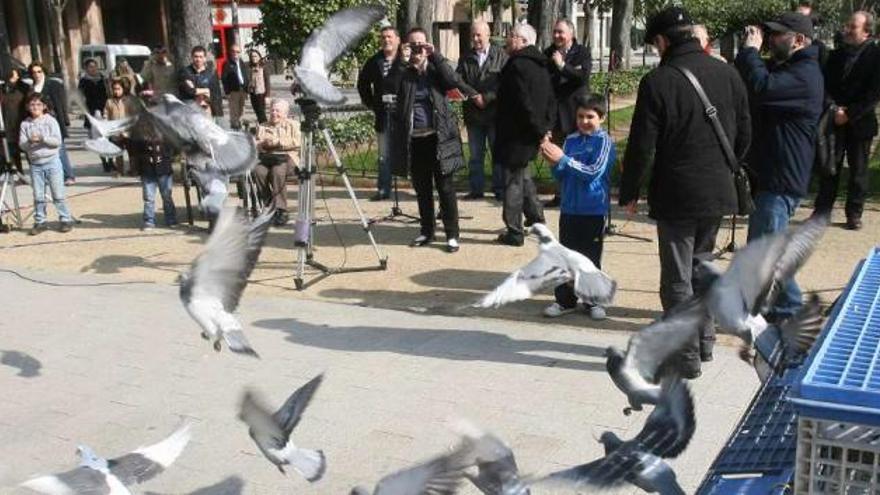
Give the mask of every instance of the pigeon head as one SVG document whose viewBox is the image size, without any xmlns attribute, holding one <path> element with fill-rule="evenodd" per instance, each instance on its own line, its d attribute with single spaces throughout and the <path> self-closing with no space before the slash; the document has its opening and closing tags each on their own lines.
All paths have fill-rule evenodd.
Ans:
<svg viewBox="0 0 880 495">
<path fill-rule="evenodd" d="M 606 455 L 617 450 L 623 443 L 623 440 L 619 438 L 616 434 L 610 431 L 604 431 L 599 440 L 605 448 Z"/>
<path fill-rule="evenodd" d="M 357 486 L 351 489 L 350 495 L 370 495 L 370 492 L 365 488 L 361 486 Z"/>
<path fill-rule="evenodd" d="M 530 228 L 530 233 L 536 235 L 538 238 L 540 243 L 544 244 L 553 242 L 556 240 L 553 234 L 547 226 L 541 223 L 534 223 Z"/>
<path fill-rule="evenodd" d="M 605 351 L 606 361 L 606 368 L 609 373 L 615 373 L 622 367 L 625 356 L 621 350 L 613 346 L 608 346 Z"/>
</svg>

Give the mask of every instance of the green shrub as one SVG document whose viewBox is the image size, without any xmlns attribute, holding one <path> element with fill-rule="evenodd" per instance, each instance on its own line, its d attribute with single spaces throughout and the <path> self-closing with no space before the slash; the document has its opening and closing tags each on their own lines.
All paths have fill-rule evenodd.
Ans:
<svg viewBox="0 0 880 495">
<path fill-rule="evenodd" d="M 631 95 L 637 92 L 639 83 L 643 76 L 649 72 L 653 67 L 647 66 L 643 66 L 627 70 L 620 70 L 609 73 L 592 73 L 590 77 L 590 87 L 593 92 L 599 93 L 603 92 L 606 86 L 610 82 L 612 93 L 618 95 Z"/>
</svg>

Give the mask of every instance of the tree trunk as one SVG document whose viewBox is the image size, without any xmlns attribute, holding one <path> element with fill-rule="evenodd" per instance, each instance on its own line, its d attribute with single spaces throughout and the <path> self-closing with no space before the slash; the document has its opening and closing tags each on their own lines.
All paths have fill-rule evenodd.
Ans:
<svg viewBox="0 0 880 495">
<path fill-rule="evenodd" d="M 536 47 L 543 48 L 549 46 L 552 42 L 552 29 L 560 10 L 560 4 L 561 0 L 530 0 L 528 4 L 527 18 L 530 25 L 535 28 L 537 35 Z"/>
<path fill-rule="evenodd" d="M 504 32 L 503 27 L 503 13 L 504 9 L 503 4 L 503 0 L 492 0 L 490 4 L 493 22 L 492 27 L 492 37 L 498 37 L 503 36 Z"/>
<path fill-rule="evenodd" d="M 611 32 L 610 37 L 610 47 L 614 57 L 613 64 L 615 68 L 630 69 L 631 47 L 631 30 L 633 10 L 634 3 L 633 0 L 614 0 L 613 4 Z"/>
<path fill-rule="evenodd" d="M 729 62 L 727 63 L 732 63 L 735 57 L 735 35 L 732 33 L 728 33 L 723 36 L 720 41 L 720 48 L 721 56 L 725 58 Z"/>
<path fill-rule="evenodd" d="M 428 43 L 434 43 L 432 32 L 433 32 L 434 14 L 434 10 L 435 4 L 434 0 L 418 0 L 418 10 L 416 16 L 416 25 L 425 30 Z"/>
<path fill-rule="evenodd" d="M 51 22 L 54 33 L 52 37 L 54 42 L 53 55 L 56 71 L 61 75 L 65 88 L 71 87 L 70 83 L 71 79 L 68 73 L 68 68 L 64 62 L 66 60 L 65 51 L 67 37 L 63 25 L 63 12 L 68 1 L 53 0 L 51 4 L 52 17 Z M 74 73 L 77 69 L 73 68 Z"/>
<path fill-rule="evenodd" d="M 169 29 L 169 35 L 173 60 L 177 68 L 184 67 L 190 63 L 190 52 L 193 47 L 200 45 L 206 48 L 209 60 L 213 60 L 214 56 L 212 48 L 212 29 L 210 15 L 210 0 L 170 0 L 169 5 L 170 24 Z"/>
<path fill-rule="evenodd" d="M 4 76 L 9 73 L 12 64 L 11 57 L 11 53 L 9 41 L 9 34 L 7 28 L 6 16 L 5 11 L 4 2 L 0 1 L 0 70 Z"/>
<path fill-rule="evenodd" d="M 590 2 L 585 2 L 583 7 L 584 19 L 584 28 L 582 34 L 582 44 L 590 50 L 592 47 L 592 38 L 593 32 L 592 27 L 592 23 L 595 16 L 595 11 Z"/>
</svg>

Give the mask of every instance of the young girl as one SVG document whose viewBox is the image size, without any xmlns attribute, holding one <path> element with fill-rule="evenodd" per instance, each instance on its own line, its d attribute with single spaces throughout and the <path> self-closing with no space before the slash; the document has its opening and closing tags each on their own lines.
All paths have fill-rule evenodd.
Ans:
<svg viewBox="0 0 880 495">
<path fill-rule="evenodd" d="M 121 79 L 113 79 L 111 83 L 111 96 L 106 103 L 104 109 L 105 119 L 112 120 L 122 119 L 135 113 L 136 109 L 136 103 L 134 99 L 128 92 L 126 83 Z M 121 148 L 126 149 L 127 133 L 123 133 L 122 136 L 110 139 Z M 120 155 L 116 160 L 116 170 L 115 177 L 124 173 L 124 158 Z"/>
<path fill-rule="evenodd" d="M 35 223 L 29 234 L 36 235 L 46 230 L 46 208 L 45 187 L 49 185 L 55 207 L 61 221 L 60 232 L 66 233 L 72 230 L 73 220 L 65 200 L 65 190 L 62 166 L 59 155 L 62 139 L 60 127 L 56 119 L 47 113 L 47 106 L 40 94 L 34 93 L 27 97 L 25 104 L 29 117 L 21 123 L 19 134 L 19 146 L 25 152 L 30 163 L 31 184 L 33 189 L 35 209 L 34 215 Z"/>
</svg>

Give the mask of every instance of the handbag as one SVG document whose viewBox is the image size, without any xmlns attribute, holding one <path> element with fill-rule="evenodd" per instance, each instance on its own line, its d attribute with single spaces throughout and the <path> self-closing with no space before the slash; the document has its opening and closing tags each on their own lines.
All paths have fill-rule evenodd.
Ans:
<svg viewBox="0 0 880 495">
<path fill-rule="evenodd" d="M 697 78 L 689 69 L 669 64 L 684 75 L 690 82 L 702 102 L 705 109 L 705 113 L 712 125 L 722 148 L 727 163 L 732 173 L 736 190 L 738 206 L 737 215 L 746 216 L 752 213 L 755 209 L 752 194 L 748 171 L 745 165 L 737 159 L 726 133 L 718 117 L 717 108 L 711 103 Z"/>
</svg>

